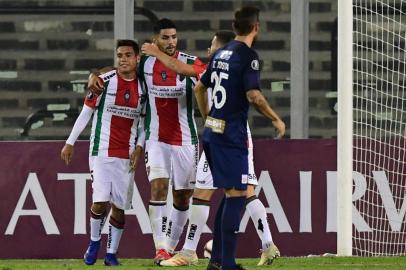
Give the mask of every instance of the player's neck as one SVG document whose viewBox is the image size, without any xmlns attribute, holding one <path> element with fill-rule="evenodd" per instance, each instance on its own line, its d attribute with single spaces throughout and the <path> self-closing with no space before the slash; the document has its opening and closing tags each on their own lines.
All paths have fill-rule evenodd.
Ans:
<svg viewBox="0 0 406 270">
<path fill-rule="evenodd" d="M 123 79 L 128 81 L 133 80 L 135 79 L 136 75 L 135 75 L 136 73 L 135 72 L 125 73 L 118 72 L 118 75 Z"/>
<path fill-rule="evenodd" d="M 250 35 L 244 36 L 237 35 L 235 38 L 235 40 L 245 43 L 247 46 L 251 48 L 254 38 L 254 37 Z"/>
</svg>

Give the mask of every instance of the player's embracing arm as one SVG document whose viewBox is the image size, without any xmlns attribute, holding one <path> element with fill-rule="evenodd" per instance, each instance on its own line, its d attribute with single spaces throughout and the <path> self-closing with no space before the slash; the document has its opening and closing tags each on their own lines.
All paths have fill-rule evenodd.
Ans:
<svg viewBox="0 0 406 270">
<path fill-rule="evenodd" d="M 244 89 L 246 89 L 246 95 L 249 102 L 262 114 L 266 117 L 272 120 L 273 125 L 277 131 L 278 135 L 276 136 L 281 139 L 285 133 L 285 124 L 280 118 L 277 113 L 273 110 L 264 96 L 260 90 L 259 84 L 260 80 L 259 73 L 259 62 L 258 57 L 256 53 L 252 53 L 252 55 L 248 63 L 243 75 Z"/>
<path fill-rule="evenodd" d="M 200 79 L 197 83 L 194 89 L 197 104 L 204 121 L 205 121 L 209 111 L 208 103 L 207 90 L 210 87 L 212 87 L 210 77 L 212 71 L 211 68 L 212 64 L 212 60 L 211 60 L 206 70 L 203 74 Z"/>
<path fill-rule="evenodd" d="M 115 70 L 115 67 L 111 66 L 106 66 L 108 67 L 104 67 L 96 71 L 94 71 L 89 74 L 88 83 L 88 89 L 93 93 L 97 95 L 100 95 L 102 92 L 104 88 L 104 82 L 102 78 L 99 76 L 110 71 Z"/>
<path fill-rule="evenodd" d="M 170 56 L 161 51 L 155 44 L 151 43 L 144 43 L 141 48 L 141 52 L 144 54 L 154 56 L 165 65 L 165 66 L 174 71 L 178 74 L 184 75 L 190 77 L 195 77 L 199 79 L 201 75 L 204 71 L 207 66 L 198 59 L 196 59 L 194 65 L 187 64 L 181 61 L 176 58 Z"/>
<path fill-rule="evenodd" d="M 207 87 L 200 81 L 198 81 L 194 89 L 196 99 L 199 110 L 202 116 L 204 121 L 205 121 L 208 114 L 208 109 L 207 111 L 208 106 L 207 93 L 206 95 L 207 89 Z"/>
</svg>

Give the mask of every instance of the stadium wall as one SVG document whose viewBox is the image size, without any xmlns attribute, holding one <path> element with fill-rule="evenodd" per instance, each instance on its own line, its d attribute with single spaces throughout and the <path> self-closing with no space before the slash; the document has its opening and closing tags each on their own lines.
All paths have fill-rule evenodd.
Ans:
<svg viewBox="0 0 406 270">
<path fill-rule="evenodd" d="M 3 196 L 0 208 L 0 258 L 81 258 L 87 245 L 88 233 L 89 207 L 91 203 L 91 183 L 88 168 L 88 142 L 80 140 L 75 147 L 75 156 L 71 165 L 67 167 L 58 157 L 63 144 L 60 140 L 47 142 L 0 142 L 0 188 Z M 283 255 L 290 256 L 298 256 L 312 254 L 336 253 L 336 139 L 315 139 L 313 140 L 254 140 L 256 172 L 259 180 L 257 191 L 267 210 L 273 236 Z M 127 212 L 126 228 L 119 251 L 121 257 L 140 258 L 151 258 L 154 253 L 153 244 L 147 211 L 149 192 L 149 186 L 143 161 L 137 169 L 135 179 L 136 187 L 133 202 L 134 209 Z M 248 214 L 244 213 L 240 229 L 238 257 L 257 257 L 261 245 Z M 357 198 L 362 195 L 365 177 L 358 173 L 354 173 L 355 188 L 353 197 Z M 202 247 L 211 237 L 210 229 L 213 225 L 214 207 L 197 253 L 202 256 Z M 358 230 L 369 231 L 368 223 L 354 210 L 354 227 Z M 387 183 L 384 173 L 377 173 L 382 179 L 375 180 L 383 185 Z M 212 204 L 218 204 L 220 196 L 219 191 Z M 382 193 L 389 189 L 382 188 Z"/>
</svg>

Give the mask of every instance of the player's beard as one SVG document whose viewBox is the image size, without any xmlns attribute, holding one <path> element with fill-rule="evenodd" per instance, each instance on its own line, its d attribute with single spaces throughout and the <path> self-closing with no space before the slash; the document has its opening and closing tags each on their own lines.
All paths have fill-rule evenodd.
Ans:
<svg viewBox="0 0 406 270">
<path fill-rule="evenodd" d="M 168 56 L 173 56 L 176 52 L 176 47 L 170 47 L 172 48 L 167 47 L 165 50 L 166 54 L 170 55 Z"/>
</svg>

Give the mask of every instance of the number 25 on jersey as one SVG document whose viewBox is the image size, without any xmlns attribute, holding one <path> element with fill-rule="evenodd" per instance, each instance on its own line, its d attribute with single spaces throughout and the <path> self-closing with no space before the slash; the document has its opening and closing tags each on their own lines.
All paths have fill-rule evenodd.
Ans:
<svg viewBox="0 0 406 270">
<path fill-rule="evenodd" d="M 221 72 L 220 72 L 218 76 L 216 72 L 212 72 L 211 77 L 211 82 L 214 83 L 213 94 L 213 102 L 216 109 L 219 109 L 223 107 L 226 101 L 226 92 L 225 88 L 221 85 L 221 83 L 223 79 L 227 80 L 229 75 L 227 73 Z M 217 93 L 221 93 L 218 97 Z"/>
</svg>

